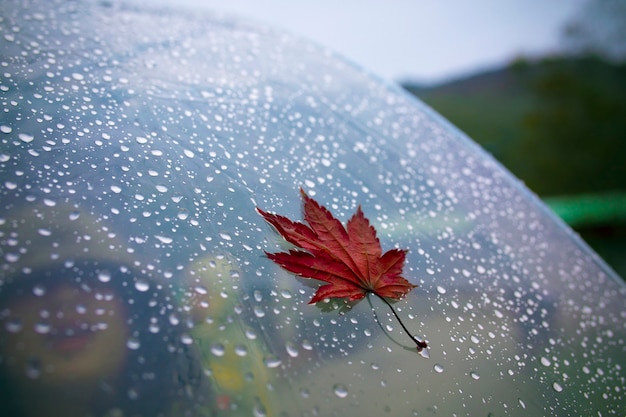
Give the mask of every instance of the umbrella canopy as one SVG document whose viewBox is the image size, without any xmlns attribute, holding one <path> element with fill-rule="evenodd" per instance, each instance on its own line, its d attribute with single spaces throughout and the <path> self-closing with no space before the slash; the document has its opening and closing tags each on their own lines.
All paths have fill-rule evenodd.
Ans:
<svg viewBox="0 0 626 417">
<path fill-rule="evenodd" d="M 527 189 L 473 142 L 419 101 L 326 50 L 290 34 L 225 16 L 142 9 L 103 2 L 34 1 L 4 1 L 0 18 L 1 109 L 0 136 L 0 406 L 13 415 L 41 415 L 55 409 L 68 415 L 271 415 L 609 415 L 625 409 L 626 289 L 622 281 Z M 420 355 L 386 306 L 373 296 L 348 308 L 336 301 L 307 305 L 318 284 L 282 270 L 263 254 L 284 249 L 284 241 L 264 221 L 255 208 L 301 220 L 300 187 L 343 222 L 360 206 L 376 229 L 383 249 L 408 249 L 403 277 L 418 287 L 394 305 L 410 330 L 430 344 Z"/>
</svg>

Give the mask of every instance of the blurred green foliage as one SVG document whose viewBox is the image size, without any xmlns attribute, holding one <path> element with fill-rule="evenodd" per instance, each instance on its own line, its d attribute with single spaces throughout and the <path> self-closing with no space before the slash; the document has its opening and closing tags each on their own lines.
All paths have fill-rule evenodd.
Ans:
<svg viewBox="0 0 626 417">
<path fill-rule="evenodd" d="M 533 98 L 533 108 L 524 115 L 521 128 L 522 137 L 518 147 L 509 147 L 502 161 L 540 195 L 573 194 L 608 191 L 626 189 L 626 64 L 612 64 L 595 56 L 578 59 L 546 59 L 541 62 L 541 71 L 531 78 L 529 88 Z"/>
<path fill-rule="evenodd" d="M 506 68 L 481 74 L 431 88 L 422 88 L 411 85 L 404 86 L 448 119 L 491 153 L 534 191 L 543 196 L 626 190 L 626 65 L 611 63 L 596 57 L 578 58 L 547 58 L 537 61 L 518 60 Z"/>
<path fill-rule="evenodd" d="M 553 209 L 582 210 L 581 196 L 623 196 L 626 192 L 626 64 L 612 61 L 590 54 L 576 57 L 549 57 L 538 60 L 520 59 L 503 68 L 428 88 L 407 84 L 403 87 L 432 107 L 475 140 L 547 202 L 558 201 Z M 571 223 L 582 236 L 621 276 L 626 277 L 626 215 L 602 216 L 607 212 L 604 207 L 597 206 L 596 214 L 575 217 L 576 221 Z"/>
</svg>

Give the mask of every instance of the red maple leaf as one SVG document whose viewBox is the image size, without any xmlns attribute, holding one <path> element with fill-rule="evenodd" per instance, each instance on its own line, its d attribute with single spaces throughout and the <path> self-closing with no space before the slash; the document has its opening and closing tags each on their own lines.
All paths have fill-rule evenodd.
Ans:
<svg viewBox="0 0 626 417">
<path fill-rule="evenodd" d="M 400 299 L 417 286 L 411 283 L 401 276 L 407 250 L 391 249 L 383 254 L 381 246 L 375 230 L 363 213 L 360 206 L 344 227 L 326 208 L 310 197 L 301 189 L 304 206 L 304 218 L 308 225 L 300 222 L 295 222 L 284 216 L 266 212 L 257 207 L 259 214 L 278 231 L 280 235 L 299 249 L 292 249 L 288 252 L 266 253 L 269 258 L 286 270 L 305 278 L 317 279 L 328 283 L 319 288 L 309 303 L 316 303 L 328 298 L 347 298 L 350 302 L 361 299 L 370 293 L 375 294 L 389 306 L 404 329 L 416 343 L 419 351 L 428 345 L 418 340 L 410 334 L 387 299 Z"/>
</svg>

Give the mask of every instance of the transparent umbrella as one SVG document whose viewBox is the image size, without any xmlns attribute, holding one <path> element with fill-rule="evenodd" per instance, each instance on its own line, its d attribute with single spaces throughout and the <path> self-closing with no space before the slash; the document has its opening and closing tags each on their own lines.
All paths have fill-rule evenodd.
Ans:
<svg viewBox="0 0 626 417">
<path fill-rule="evenodd" d="M 0 19 L 1 110 L 0 135 L 0 414 L 25 416 L 340 415 L 624 415 L 626 315 L 624 283 L 589 248 L 501 166 L 440 116 L 396 87 L 378 80 L 328 51 L 292 35 L 227 17 L 147 10 L 104 2 L 4 1 Z M 383 301 L 371 296 L 347 309 L 340 299 L 308 305 L 318 282 L 294 277 L 264 255 L 289 248 L 254 208 L 301 220 L 300 187 L 343 222 L 360 206 L 378 232 L 383 249 L 408 249 L 403 276 L 418 287 L 393 305 L 409 331 L 430 345 L 421 355 Z"/>
</svg>

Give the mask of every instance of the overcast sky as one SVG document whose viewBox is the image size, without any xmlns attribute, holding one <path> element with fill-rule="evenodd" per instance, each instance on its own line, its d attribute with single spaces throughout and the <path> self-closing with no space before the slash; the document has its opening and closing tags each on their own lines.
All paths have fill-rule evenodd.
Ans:
<svg viewBox="0 0 626 417">
<path fill-rule="evenodd" d="M 309 1 L 287 0 L 156 0 L 150 3 L 170 4 L 180 8 L 215 10 L 266 23 L 306 37 L 338 52 L 379 76 L 397 81 L 411 79 L 419 82 L 434 83 L 476 71 L 503 65 L 521 55 L 540 55 L 557 50 L 563 25 L 575 15 L 586 0 L 317 0 Z"/>
</svg>

